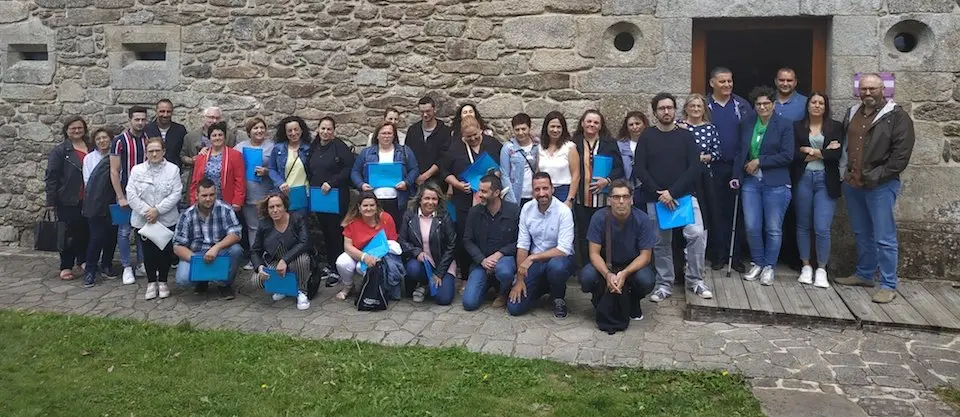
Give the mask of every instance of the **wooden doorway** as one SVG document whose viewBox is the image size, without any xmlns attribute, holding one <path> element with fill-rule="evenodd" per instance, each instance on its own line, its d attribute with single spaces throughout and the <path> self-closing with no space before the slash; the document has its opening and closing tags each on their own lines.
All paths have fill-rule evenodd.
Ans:
<svg viewBox="0 0 960 417">
<path fill-rule="evenodd" d="M 791 66 L 797 73 L 798 91 L 806 95 L 812 90 L 826 91 L 826 48 L 829 20 L 824 18 L 798 17 L 794 18 L 738 18 L 694 19 L 693 27 L 691 91 L 709 94 L 709 71 L 718 66 L 730 68 L 734 74 L 734 92 L 744 97 L 755 85 L 766 85 L 773 87 L 777 69 Z"/>
</svg>

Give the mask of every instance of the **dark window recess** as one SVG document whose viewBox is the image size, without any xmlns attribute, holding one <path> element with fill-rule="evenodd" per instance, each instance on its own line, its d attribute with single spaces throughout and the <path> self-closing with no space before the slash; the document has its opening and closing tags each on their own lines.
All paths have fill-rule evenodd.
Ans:
<svg viewBox="0 0 960 417">
<path fill-rule="evenodd" d="M 614 41 L 614 45 L 616 49 L 622 52 L 627 52 L 633 49 L 635 42 L 634 36 L 628 32 L 621 32 L 615 36 Z"/>
<path fill-rule="evenodd" d="M 894 35 L 894 47 L 899 51 L 903 53 L 907 53 L 913 51 L 917 47 L 918 43 L 917 37 L 913 33 L 902 32 Z"/>
<path fill-rule="evenodd" d="M 124 44 L 125 48 L 131 52 L 135 60 L 146 61 L 166 61 L 166 44 L 162 43 L 158 43 L 156 44 Z"/>
<path fill-rule="evenodd" d="M 17 61 L 45 61 L 49 60 L 49 55 L 46 45 L 38 45 L 34 44 L 30 45 L 22 45 L 12 44 L 8 46 L 10 53 L 11 51 Z"/>
</svg>

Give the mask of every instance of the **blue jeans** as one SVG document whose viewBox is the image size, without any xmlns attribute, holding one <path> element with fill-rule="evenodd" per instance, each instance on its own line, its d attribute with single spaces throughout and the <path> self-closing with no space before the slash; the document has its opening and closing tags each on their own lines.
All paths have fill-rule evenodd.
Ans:
<svg viewBox="0 0 960 417">
<path fill-rule="evenodd" d="M 241 259 L 243 254 L 243 250 L 241 245 L 237 243 L 224 250 L 220 251 L 219 256 L 230 256 L 230 266 L 227 281 L 220 281 L 224 286 L 228 287 L 232 285 L 235 279 L 236 274 L 239 268 Z M 190 262 L 180 259 L 175 278 L 178 287 L 185 287 L 194 283 L 190 281 Z M 194 255 L 202 255 L 206 252 L 195 252 Z"/>
<path fill-rule="evenodd" d="M 900 190 L 901 182 L 895 179 L 879 185 L 873 189 L 851 187 L 844 182 L 843 187 L 848 210 L 848 216 L 855 238 L 858 257 L 856 275 L 865 280 L 872 281 L 875 272 L 879 267 L 881 288 L 894 290 L 897 286 L 898 242 L 893 209 Z"/>
<path fill-rule="evenodd" d="M 484 295 L 490 285 L 498 284 L 498 295 L 507 296 L 516 273 L 516 258 L 512 256 L 504 256 L 497 263 L 492 274 L 487 272 L 481 265 L 474 265 L 469 274 L 462 296 L 463 309 L 470 312 L 478 309 L 482 303 Z"/>
<path fill-rule="evenodd" d="M 562 202 L 565 202 L 569 195 L 570 189 L 570 185 L 558 185 L 554 186 L 554 190 L 553 195 Z"/>
<path fill-rule="evenodd" d="M 429 285 L 433 278 L 426 276 L 426 271 L 422 262 L 415 258 L 410 260 L 406 264 L 406 277 L 407 285 L 413 287 L 417 285 Z M 435 300 L 438 305 L 448 305 L 452 303 L 455 293 L 455 278 L 451 273 L 444 272 Z M 428 286 L 427 295 L 431 294 Z"/>
<path fill-rule="evenodd" d="M 522 295 L 519 301 L 515 303 L 508 300 L 507 305 L 507 310 L 510 315 L 515 316 L 523 315 L 529 311 L 534 300 L 539 300 L 544 294 L 549 293 L 552 299 L 565 299 L 567 280 L 570 276 L 570 267 L 573 262 L 572 255 L 563 257 L 555 257 L 545 261 L 534 262 L 530 267 L 524 280 L 526 287 L 526 295 Z"/>
<path fill-rule="evenodd" d="M 818 267 L 825 268 L 829 261 L 831 242 L 831 227 L 837 201 L 827 194 L 824 171 L 807 170 L 803 174 L 795 190 L 794 204 L 796 212 L 797 232 L 797 241 L 800 259 L 808 262 L 811 258 L 810 250 L 811 244 L 811 225 L 816 237 L 816 252 Z"/>
<path fill-rule="evenodd" d="M 784 216 L 792 198 L 790 189 L 787 185 L 770 186 L 752 176 L 747 176 L 743 181 L 741 189 L 745 228 L 750 252 L 754 263 L 762 267 L 773 266 L 777 263 L 782 242 L 782 228 Z"/>
<path fill-rule="evenodd" d="M 124 268 L 134 266 L 131 261 L 130 244 L 130 235 L 133 229 L 129 223 L 118 225 L 117 240 L 121 264 Z M 143 256 L 141 243 L 140 239 L 135 239 L 137 247 L 137 264 L 143 264 Z"/>
<path fill-rule="evenodd" d="M 629 288 L 629 298 L 637 303 L 644 297 L 651 293 L 656 285 L 656 272 L 652 262 L 646 266 L 629 276 L 625 283 L 625 288 Z M 580 271 L 579 280 L 583 293 L 591 293 L 605 287 L 600 287 L 597 283 L 604 280 L 596 269 L 592 263 L 587 265 Z"/>
</svg>

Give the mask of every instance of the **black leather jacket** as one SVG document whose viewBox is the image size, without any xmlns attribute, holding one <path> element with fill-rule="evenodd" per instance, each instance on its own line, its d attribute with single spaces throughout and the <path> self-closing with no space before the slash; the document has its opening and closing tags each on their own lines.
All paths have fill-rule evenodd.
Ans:
<svg viewBox="0 0 960 417">
<path fill-rule="evenodd" d="M 432 220 L 429 239 L 431 254 L 435 263 L 434 271 L 442 274 L 448 270 L 454 259 L 454 249 L 456 242 L 456 230 L 453 222 L 446 211 L 438 211 Z M 418 209 L 406 211 L 400 224 L 399 241 L 405 260 L 414 259 L 423 251 L 423 242 L 419 220 Z"/>
<path fill-rule="evenodd" d="M 260 265 L 267 266 L 282 259 L 289 264 L 310 248 L 310 237 L 308 229 L 308 221 L 298 213 L 290 213 L 290 219 L 288 227 L 293 233 L 294 241 L 285 244 L 281 239 L 281 234 L 274 226 L 271 218 L 261 219 L 254 243 L 251 248 L 251 261 L 256 270 Z M 282 247 L 284 252 L 281 258 L 280 254 Z"/>
<path fill-rule="evenodd" d="M 81 191 L 84 185 L 82 173 L 82 160 L 75 154 L 72 143 L 66 140 L 52 149 L 48 157 L 48 162 L 45 175 L 46 206 L 77 206 L 81 199 Z"/>
</svg>

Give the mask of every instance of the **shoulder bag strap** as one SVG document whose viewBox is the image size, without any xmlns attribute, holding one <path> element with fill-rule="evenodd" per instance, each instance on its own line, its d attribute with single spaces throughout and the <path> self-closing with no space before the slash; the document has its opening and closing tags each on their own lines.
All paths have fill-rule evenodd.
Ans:
<svg viewBox="0 0 960 417">
<path fill-rule="evenodd" d="M 613 273 L 612 256 L 612 221 L 611 219 L 612 215 L 609 209 L 605 218 L 605 228 L 606 234 L 605 238 L 606 242 L 606 250 L 605 255 L 607 268 Z"/>
</svg>

